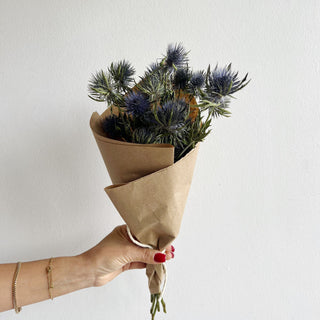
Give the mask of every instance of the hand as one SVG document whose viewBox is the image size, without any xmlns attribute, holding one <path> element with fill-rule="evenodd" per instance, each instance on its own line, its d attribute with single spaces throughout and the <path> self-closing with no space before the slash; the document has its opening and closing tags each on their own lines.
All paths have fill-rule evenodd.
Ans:
<svg viewBox="0 0 320 320">
<path fill-rule="evenodd" d="M 113 279 L 118 275 L 124 271 L 132 269 L 138 269 L 145 268 L 147 264 L 158 264 L 169 260 L 174 257 L 173 253 L 174 249 L 171 245 L 167 247 L 164 254 L 159 251 L 146 248 L 142 248 L 132 243 L 127 233 L 126 225 L 122 225 L 117 227 L 107 236 L 95 246 L 82 254 L 90 263 L 92 266 L 94 274 L 94 286 L 102 286 Z"/>
</svg>

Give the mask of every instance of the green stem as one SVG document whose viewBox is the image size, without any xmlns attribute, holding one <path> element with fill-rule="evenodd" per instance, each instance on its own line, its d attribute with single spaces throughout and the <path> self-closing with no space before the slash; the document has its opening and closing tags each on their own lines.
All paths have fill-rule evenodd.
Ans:
<svg viewBox="0 0 320 320">
<path fill-rule="evenodd" d="M 190 142 L 192 143 L 188 143 L 190 144 L 185 148 L 183 150 L 179 155 L 179 160 L 182 156 L 188 149 L 190 147 L 194 144 L 194 141 Z"/>
<path fill-rule="evenodd" d="M 162 306 L 163 312 L 166 313 L 166 306 L 164 301 L 162 297 L 160 300 L 160 294 L 152 294 L 151 297 L 151 303 L 152 303 L 150 311 L 152 320 L 154 320 L 155 316 L 157 312 L 160 312 L 160 303 Z"/>
</svg>

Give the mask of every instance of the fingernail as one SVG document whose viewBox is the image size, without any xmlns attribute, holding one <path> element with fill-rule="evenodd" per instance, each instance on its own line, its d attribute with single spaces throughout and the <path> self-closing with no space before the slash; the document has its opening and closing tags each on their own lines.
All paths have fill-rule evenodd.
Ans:
<svg viewBox="0 0 320 320">
<path fill-rule="evenodd" d="M 171 245 L 171 251 L 174 252 L 175 252 L 175 249 L 173 245 Z"/>
<path fill-rule="evenodd" d="M 175 256 L 173 252 L 171 252 L 172 258 L 174 258 L 174 256 Z"/>
<path fill-rule="evenodd" d="M 157 262 L 162 263 L 166 261 L 166 255 L 162 253 L 158 253 L 154 255 L 154 261 Z"/>
</svg>

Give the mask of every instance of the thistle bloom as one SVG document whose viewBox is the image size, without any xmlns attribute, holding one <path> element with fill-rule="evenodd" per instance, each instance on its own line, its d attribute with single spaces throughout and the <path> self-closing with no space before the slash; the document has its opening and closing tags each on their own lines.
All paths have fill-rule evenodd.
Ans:
<svg viewBox="0 0 320 320">
<path fill-rule="evenodd" d="M 160 65 L 158 62 L 154 62 L 152 63 L 147 67 L 146 74 L 154 73 L 155 72 L 159 70 L 161 66 Z"/>
<path fill-rule="evenodd" d="M 150 104 L 148 98 L 140 92 L 131 92 L 125 99 L 125 104 L 127 112 L 127 113 L 137 117 L 141 116 L 150 109 Z"/>
<path fill-rule="evenodd" d="M 220 96 L 224 96 L 232 94 L 237 91 L 243 88 L 249 81 L 246 82 L 247 75 L 241 80 L 238 79 L 238 72 L 231 72 L 231 64 L 227 65 L 229 66 L 219 69 L 217 65 L 214 70 L 209 74 L 208 81 L 208 93 L 213 96 L 216 94 Z"/>
<path fill-rule="evenodd" d="M 156 134 L 152 129 L 144 127 L 140 127 L 138 128 L 137 128 L 133 131 L 132 140 L 133 143 L 146 144 L 154 143 L 158 143 Z"/>
<path fill-rule="evenodd" d="M 183 127 L 187 120 L 189 113 L 189 107 L 187 103 L 183 100 L 173 100 L 165 103 L 162 107 L 157 110 L 157 119 L 162 128 L 173 133 Z"/>
<path fill-rule="evenodd" d="M 195 73 L 194 73 L 191 78 L 190 81 L 190 86 L 194 89 L 201 89 L 203 86 L 205 82 L 204 72 L 203 71 L 199 71 Z"/>
<path fill-rule="evenodd" d="M 118 125 L 118 117 L 112 114 L 112 115 L 105 118 L 103 120 L 101 124 L 104 131 L 111 139 L 116 139 L 121 136 L 122 131 L 120 127 Z"/>
<path fill-rule="evenodd" d="M 176 89 L 182 89 L 182 90 L 186 89 L 186 88 L 191 76 L 189 70 L 186 68 L 182 69 L 178 69 L 175 74 L 173 81 L 173 83 Z"/>
<path fill-rule="evenodd" d="M 133 75 L 135 74 L 135 70 L 129 62 L 125 60 L 120 61 L 115 63 L 112 63 L 108 69 L 108 70 L 110 74 L 113 78 L 115 82 L 115 83 L 119 84 L 119 86 L 124 88 L 129 86 L 133 81 L 134 80 Z"/>
<path fill-rule="evenodd" d="M 171 67 L 175 67 L 177 68 L 182 67 L 186 64 L 188 60 L 187 55 L 188 54 L 182 45 L 181 43 L 173 45 L 171 44 L 169 45 L 167 50 L 166 61 L 167 66 L 171 68 Z"/>
<path fill-rule="evenodd" d="M 107 101 L 110 96 L 110 92 L 109 88 L 114 89 L 113 83 L 112 83 L 110 75 L 102 70 L 101 70 L 94 74 L 93 74 L 91 79 L 90 79 L 88 87 L 89 91 L 89 97 L 94 100 L 102 102 L 103 101 Z"/>
</svg>

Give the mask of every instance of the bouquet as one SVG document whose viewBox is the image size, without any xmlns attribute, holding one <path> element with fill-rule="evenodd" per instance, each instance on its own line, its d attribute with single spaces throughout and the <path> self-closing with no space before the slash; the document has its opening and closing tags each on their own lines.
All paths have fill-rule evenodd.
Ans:
<svg viewBox="0 0 320 320">
<path fill-rule="evenodd" d="M 188 53 L 181 43 L 169 45 L 165 55 L 150 65 L 137 82 L 134 77 L 135 70 L 129 62 L 125 60 L 110 64 L 108 68 L 93 74 L 89 82 L 89 97 L 95 101 L 107 102 L 107 108 L 100 116 L 96 111 L 91 115 L 90 126 L 113 184 L 104 189 L 128 227 L 128 233 L 134 242 L 139 245 L 162 250 L 172 242 L 178 235 L 196 161 L 199 145 L 211 131 L 211 125 L 214 119 L 220 116 L 229 117 L 231 113 L 228 109 L 233 94 L 248 85 L 247 74 L 242 79 L 238 79 L 238 72 L 231 71 L 231 64 L 221 68 L 217 65 L 212 71 L 209 64 L 207 70 L 194 71 L 190 69 L 188 62 Z M 152 305 L 150 312 L 153 319 L 161 304 L 165 313 L 165 304 L 162 297 L 166 278 L 166 268 L 164 263 L 157 265 L 147 265 L 146 272 L 148 279 Z"/>
</svg>

